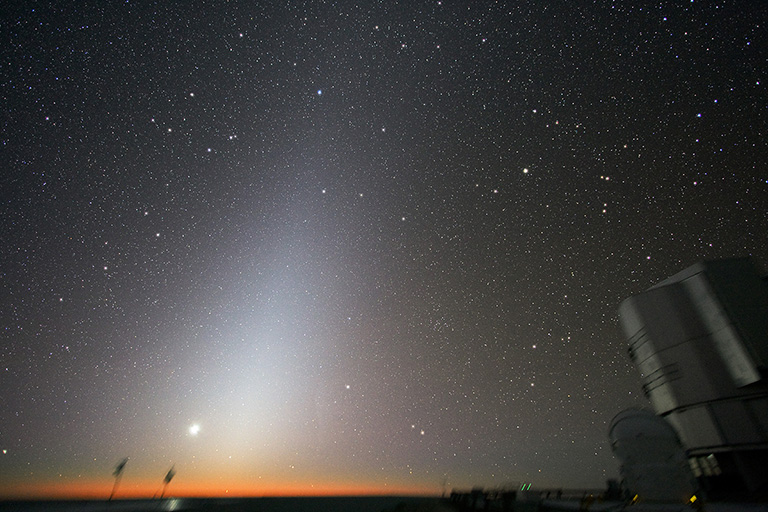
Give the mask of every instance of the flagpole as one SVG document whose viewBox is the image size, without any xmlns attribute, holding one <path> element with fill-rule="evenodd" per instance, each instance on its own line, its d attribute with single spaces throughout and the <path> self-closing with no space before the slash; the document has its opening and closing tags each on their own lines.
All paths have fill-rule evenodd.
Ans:
<svg viewBox="0 0 768 512">
<path fill-rule="evenodd" d="M 117 465 L 112 475 L 115 476 L 115 481 L 109 499 L 110 502 L 112 500 L 115 494 L 121 479 L 123 471 L 128 460 L 128 457 L 126 457 Z"/>
<path fill-rule="evenodd" d="M 164 482 L 162 490 L 161 497 L 159 498 L 163 499 L 164 496 L 168 485 L 172 479 L 175 475 L 175 465 L 169 469 L 169 470 L 164 479 Z"/>
</svg>

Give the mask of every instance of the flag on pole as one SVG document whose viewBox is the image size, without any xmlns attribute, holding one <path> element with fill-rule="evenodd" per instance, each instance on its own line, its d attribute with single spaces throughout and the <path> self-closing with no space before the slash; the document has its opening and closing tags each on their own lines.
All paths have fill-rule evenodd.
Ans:
<svg viewBox="0 0 768 512">
<path fill-rule="evenodd" d="M 128 458 L 126 457 L 117 465 L 112 475 L 116 477 L 120 476 L 124 469 L 124 468 L 128 461 Z"/>
<path fill-rule="evenodd" d="M 170 482 L 175 475 L 175 471 L 174 466 L 169 470 L 164 479 L 164 483 L 167 484 Z"/>
<path fill-rule="evenodd" d="M 126 457 L 118 464 L 113 472 L 113 476 L 115 477 L 115 481 L 109 498 L 110 502 L 114 496 L 118 486 L 121 479 L 122 473 L 129 459 Z"/>
</svg>

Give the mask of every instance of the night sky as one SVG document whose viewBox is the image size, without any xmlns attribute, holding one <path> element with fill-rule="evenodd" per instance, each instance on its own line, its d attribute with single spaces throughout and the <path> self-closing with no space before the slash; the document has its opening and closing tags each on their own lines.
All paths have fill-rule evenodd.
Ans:
<svg viewBox="0 0 768 512">
<path fill-rule="evenodd" d="M 177 472 L 168 494 L 432 493 L 474 486 L 600 487 L 619 472 L 606 435 L 611 418 L 626 407 L 647 405 L 616 319 L 619 301 L 702 259 L 751 256 L 762 271 L 768 262 L 768 118 L 766 86 L 768 9 L 759 2 L 672 2 L 298 1 L 275 2 L 19 2 L 6 4 L 0 23 L 0 148 L 4 168 L 0 176 L 0 496 L 109 496 L 116 464 L 130 456 L 117 495 L 152 496 L 173 464 Z"/>
</svg>

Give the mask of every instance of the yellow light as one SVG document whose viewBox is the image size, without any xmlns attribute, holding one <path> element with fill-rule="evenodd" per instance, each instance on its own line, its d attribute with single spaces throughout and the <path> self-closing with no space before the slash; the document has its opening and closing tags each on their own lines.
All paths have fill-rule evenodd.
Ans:
<svg viewBox="0 0 768 512">
<path fill-rule="evenodd" d="M 637 494 L 636 493 L 632 499 L 632 504 L 637 503 L 639 499 L 639 495 Z"/>
<path fill-rule="evenodd" d="M 697 500 L 698 499 L 696 495 L 692 495 L 690 499 L 689 500 L 691 504 L 695 503 Z"/>
</svg>

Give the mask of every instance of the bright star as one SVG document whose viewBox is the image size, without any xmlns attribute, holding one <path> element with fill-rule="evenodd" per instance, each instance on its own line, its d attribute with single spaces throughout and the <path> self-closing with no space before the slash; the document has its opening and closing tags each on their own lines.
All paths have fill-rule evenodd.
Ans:
<svg viewBox="0 0 768 512">
<path fill-rule="evenodd" d="M 199 424 L 194 424 L 189 427 L 189 434 L 193 436 L 195 436 L 200 432 L 200 428 L 201 429 Z"/>
</svg>

